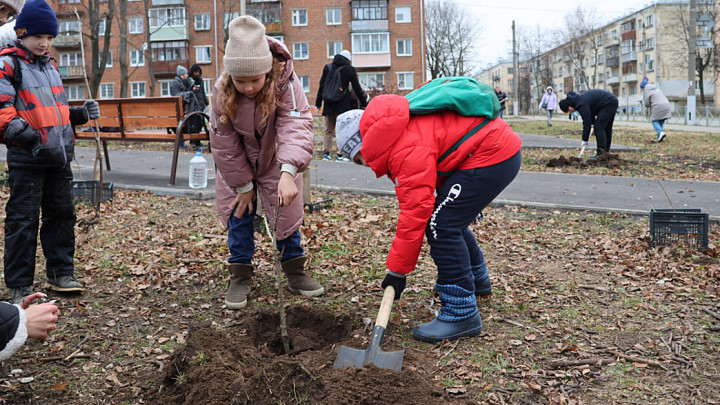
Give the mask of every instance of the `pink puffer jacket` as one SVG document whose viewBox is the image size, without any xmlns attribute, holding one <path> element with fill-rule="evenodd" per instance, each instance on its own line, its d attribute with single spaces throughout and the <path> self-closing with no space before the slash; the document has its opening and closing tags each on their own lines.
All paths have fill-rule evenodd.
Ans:
<svg viewBox="0 0 720 405">
<path fill-rule="evenodd" d="M 257 194 L 268 216 L 268 220 L 271 225 L 275 223 L 274 215 L 277 209 L 278 195 L 277 190 L 282 164 L 291 164 L 299 169 L 295 181 L 300 193 L 290 206 L 283 207 L 278 222 L 278 240 L 285 239 L 301 226 L 304 216 L 302 194 L 302 174 L 312 159 L 314 138 L 312 114 L 301 84 L 295 73 L 291 57 L 287 49 L 280 41 L 267 37 L 273 55 L 282 55 L 287 61 L 285 71 L 278 80 L 279 94 L 284 107 L 278 109 L 268 117 L 264 130 L 260 133 L 257 124 L 261 119 L 261 110 L 254 100 L 241 95 L 238 99 L 239 105 L 231 122 L 219 122 L 220 113 L 218 107 L 221 101 L 217 99 L 220 84 L 216 82 L 212 98 L 211 129 L 210 137 L 214 161 L 217 167 L 216 190 L 216 208 L 226 228 L 232 211 L 228 206 L 237 195 L 236 188 L 255 181 Z"/>
</svg>

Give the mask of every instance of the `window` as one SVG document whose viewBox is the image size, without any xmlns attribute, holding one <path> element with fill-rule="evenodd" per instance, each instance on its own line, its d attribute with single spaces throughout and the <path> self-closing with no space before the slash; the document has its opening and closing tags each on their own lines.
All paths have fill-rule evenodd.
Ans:
<svg viewBox="0 0 720 405">
<path fill-rule="evenodd" d="M 645 55 L 645 59 L 646 71 L 649 72 L 650 72 L 654 70 L 654 62 L 651 58 L 651 55 L 647 54 Z"/>
<path fill-rule="evenodd" d="M 107 68 L 111 68 L 113 65 L 113 56 L 112 51 L 108 51 L 108 54 L 105 67 Z M 100 66 L 102 56 L 102 52 L 100 52 L 100 54 L 98 56 L 98 66 Z"/>
<path fill-rule="evenodd" d="M 299 43 L 294 43 L 293 46 L 293 59 L 300 60 L 305 59 L 309 59 L 309 47 L 307 42 L 301 42 Z"/>
<path fill-rule="evenodd" d="M 73 53 L 62 53 L 58 56 L 60 56 L 60 66 L 77 66 L 84 65 L 81 52 L 75 52 Z"/>
<path fill-rule="evenodd" d="M 597 45 L 602 46 L 603 44 L 603 35 L 599 35 L 597 38 Z"/>
<path fill-rule="evenodd" d="M 70 21 L 58 21 L 59 28 L 58 30 L 59 34 L 57 35 L 79 35 L 80 31 L 80 22 L 76 20 Z"/>
<path fill-rule="evenodd" d="M 411 12 L 410 14 L 411 8 L 408 6 L 403 6 L 401 7 L 396 7 L 395 12 L 395 22 L 398 23 L 410 23 L 411 21 Z"/>
<path fill-rule="evenodd" d="M 98 34 L 99 36 L 103 36 L 105 35 L 106 27 L 106 19 L 104 18 L 102 19 L 101 19 L 98 25 Z"/>
<path fill-rule="evenodd" d="M 211 55 L 212 47 L 210 46 L 195 46 L 195 55 L 196 63 L 200 64 L 201 63 L 211 63 L 212 59 Z"/>
<path fill-rule="evenodd" d="M 649 50 L 654 48 L 654 38 L 648 38 L 646 41 L 646 50 Z"/>
<path fill-rule="evenodd" d="M 202 31 L 209 30 L 210 28 L 210 14 L 208 13 L 202 13 L 198 14 L 195 14 L 194 21 L 194 26 L 196 31 Z"/>
<path fill-rule="evenodd" d="M 377 34 L 355 34 L 352 36 L 353 44 L 353 51 L 356 53 L 389 53 L 389 33 L 381 33 Z"/>
<path fill-rule="evenodd" d="M 396 43 L 396 50 L 397 56 L 412 56 L 412 40 L 410 39 L 405 39 L 401 40 L 397 40 Z"/>
<path fill-rule="evenodd" d="M 99 89 L 99 95 L 100 99 L 107 99 L 114 98 L 114 83 L 101 83 Z"/>
<path fill-rule="evenodd" d="M 326 24 L 329 25 L 340 25 L 342 22 L 342 9 L 340 8 L 330 8 L 326 9 Z"/>
<path fill-rule="evenodd" d="M 187 60 L 188 59 L 187 54 L 187 43 L 184 41 L 167 41 L 165 42 L 151 42 L 151 50 L 154 61 Z"/>
<path fill-rule="evenodd" d="M 507 68 L 507 73 L 511 75 L 514 74 L 514 68 L 510 67 Z"/>
<path fill-rule="evenodd" d="M 186 8 L 155 8 L 149 10 L 150 23 L 149 24 L 151 28 L 170 27 L 186 27 Z"/>
<path fill-rule="evenodd" d="M 327 48 L 328 54 L 327 52 L 327 57 L 332 59 L 335 55 L 339 54 L 342 50 L 342 41 L 329 41 L 328 44 Z"/>
<path fill-rule="evenodd" d="M 146 86 L 145 88 L 146 83 L 144 82 L 132 82 L 130 83 L 131 87 L 131 97 L 134 98 L 142 98 L 146 97 Z"/>
<path fill-rule="evenodd" d="M 303 76 L 298 76 L 299 79 L 302 86 L 303 90 L 305 93 L 309 93 L 310 91 L 310 76 L 305 75 Z"/>
<path fill-rule="evenodd" d="M 203 84 L 205 92 L 207 96 L 211 96 L 213 92 L 214 80 L 211 78 L 203 78 Z"/>
<path fill-rule="evenodd" d="M 160 85 L 160 96 L 163 97 L 170 97 L 171 95 L 171 85 L 173 81 L 174 80 L 158 80 L 158 84 Z"/>
<path fill-rule="evenodd" d="M 387 7 L 387 0 L 354 0 L 351 2 L 352 12 L 352 20 L 388 20 Z"/>
<path fill-rule="evenodd" d="M 599 82 L 603 82 L 604 80 L 604 75 L 603 73 L 599 73 L 598 76 L 598 80 Z"/>
<path fill-rule="evenodd" d="M 85 99 L 84 86 L 80 85 L 71 85 L 67 86 L 64 86 L 65 90 L 68 100 L 80 100 Z"/>
<path fill-rule="evenodd" d="M 307 26 L 308 22 L 307 15 L 307 9 L 298 9 L 296 10 L 292 10 L 292 26 Z"/>
<path fill-rule="evenodd" d="M 412 90 L 414 87 L 413 76 L 413 72 L 397 72 L 397 82 L 399 90 Z"/>
<path fill-rule="evenodd" d="M 129 55 L 129 65 L 133 67 L 142 66 L 144 66 L 144 53 L 140 50 L 130 50 Z"/>
<path fill-rule="evenodd" d="M 650 15 L 645 18 L 645 26 L 648 27 L 652 26 L 654 22 L 654 16 L 652 15 Z"/>
<path fill-rule="evenodd" d="M 385 73 L 361 73 L 357 75 L 360 84 L 363 89 L 384 89 Z"/>
<path fill-rule="evenodd" d="M 129 17 L 128 20 L 128 24 L 129 34 L 138 34 L 143 33 L 144 29 L 144 17 Z"/>
</svg>

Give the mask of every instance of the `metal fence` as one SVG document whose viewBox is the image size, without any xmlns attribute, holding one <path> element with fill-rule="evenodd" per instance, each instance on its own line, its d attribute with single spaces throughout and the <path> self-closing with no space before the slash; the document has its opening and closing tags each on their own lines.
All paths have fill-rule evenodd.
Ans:
<svg viewBox="0 0 720 405">
<path fill-rule="evenodd" d="M 695 125 L 710 126 L 720 126 L 720 108 L 716 107 L 702 106 L 698 106 L 696 109 Z M 619 109 L 615 120 L 630 121 L 649 121 L 649 114 L 646 115 L 646 111 L 635 110 L 627 111 Z M 685 106 L 675 108 L 670 119 L 666 120 L 666 123 L 675 124 L 685 124 L 686 122 L 685 118 L 686 110 Z"/>
</svg>

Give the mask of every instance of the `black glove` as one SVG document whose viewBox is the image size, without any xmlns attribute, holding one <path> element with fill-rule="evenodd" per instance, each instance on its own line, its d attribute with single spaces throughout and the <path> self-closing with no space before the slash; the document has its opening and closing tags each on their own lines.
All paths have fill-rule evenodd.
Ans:
<svg viewBox="0 0 720 405">
<path fill-rule="evenodd" d="M 11 120 L 8 124 L 5 131 L 6 143 L 9 146 L 18 146 L 26 149 L 31 150 L 37 145 L 41 143 L 41 137 L 37 130 L 31 127 L 25 120 L 20 118 Z"/>
<path fill-rule="evenodd" d="M 97 119 L 100 117 L 100 110 L 97 101 L 90 99 L 89 99 L 85 101 L 83 105 L 86 110 L 88 114 L 88 120 L 92 120 Z"/>
<path fill-rule="evenodd" d="M 406 277 L 403 276 L 401 277 L 396 276 L 389 272 L 388 272 L 385 277 L 381 285 L 384 290 L 388 286 L 393 286 L 395 291 L 395 295 L 394 299 L 397 300 L 399 299 L 406 285 Z"/>
</svg>

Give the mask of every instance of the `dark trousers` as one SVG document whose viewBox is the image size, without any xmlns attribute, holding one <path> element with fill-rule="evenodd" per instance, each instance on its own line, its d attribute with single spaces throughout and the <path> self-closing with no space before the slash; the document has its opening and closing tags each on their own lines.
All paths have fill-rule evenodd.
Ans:
<svg viewBox="0 0 720 405">
<path fill-rule="evenodd" d="M 430 253 L 438 269 L 438 285 L 456 285 L 471 291 L 475 289 L 470 265 L 478 265 L 484 261 L 482 252 L 468 227 L 476 219 L 478 215 L 515 177 L 519 171 L 521 160 L 521 153 L 519 152 L 510 158 L 493 166 L 466 170 L 457 170 L 450 175 L 442 187 L 437 193 L 434 211 L 427 225 L 426 234 L 430 249 Z"/>
<path fill-rule="evenodd" d="M 594 126 L 594 130 L 597 143 L 598 154 L 602 153 L 601 150 L 608 152 L 610 151 L 612 139 L 612 129 L 618 105 L 617 102 L 613 105 L 609 105 L 601 109 L 595 119 Z"/>
<path fill-rule="evenodd" d="M 69 162 L 64 168 L 39 168 L 35 169 L 13 168 L 9 170 L 10 197 L 6 205 L 4 269 L 6 287 L 16 288 L 33 286 L 38 231 L 40 219 L 40 212 L 42 212 L 42 225 L 40 229 L 40 239 L 46 262 L 46 273 L 48 278 L 55 278 L 74 274 L 74 265 L 75 236 L 74 231 L 76 216 L 72 199 L 72 184 L 73 176 Z"/>
<path fill-rule="evenodd" d="M 233 213 L 228 220 L 228 243 L 230 254 L 229 263 L 252 264 L 252 260 L 255 251 L 254 232 L 254 223 L 255 213 L 246 212 L 241 218 L 237 218 Z M 276 246 L 278 251 L 282 253 L 281 263 L 297 257 L 304 256 L 304 251 L 301 244 L 301 238 L 299 230 L 297 230 L 284 240 L 278 240 Z"/>
</svg>

